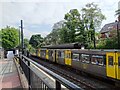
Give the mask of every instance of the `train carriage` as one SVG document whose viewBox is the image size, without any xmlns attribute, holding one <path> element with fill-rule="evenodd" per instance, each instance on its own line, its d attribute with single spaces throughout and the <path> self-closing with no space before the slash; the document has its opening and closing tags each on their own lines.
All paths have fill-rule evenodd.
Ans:
<svg viewBox="0 0 120 90">
<path fill-rule="evenodd" d="M 48 59 L 53 62 L 56 62 L 56 50 L 52 49 L 48 49 Z"/>
<path fill-rule="evenodd" d="M 46 59 L 47 57 L 47 50 L 45 49 L 40 49 L 40 58 Z"/>
<path fill-rule="evenodd" d="M 106 53 L 102 51 L 97 51 L 83 50 L 76 50 L 78 51 L 75 50 L 73 51 L 72 52 L 72 64 L 71 64 L 73 68 L 78 69 L 85 72 L 92 74 L 94 73 L 96 75 L 104 77 L 106 76 L 106 67 L 105 69 L 106 63 L 105 64 L 106 61 L 105 56 L 106 58 Z"/>
<path fill-rule="evenodd" d="M 116 80 L 120 82 L 120 51 L 118 50 L 81 50 L 80 44 L 76 43 L 75 43 L 71 45 L 67 44 L 54 46 L 49 46 L 45 47 L 42 49 L 38 50 L 36 54 L 40 57 L 46 59 L 50 61 L 55 62 L 62 65 L 66 65 L 76 69 L 79 70 L 83 71 L 92 75 L 101 77 L 111 79 L 116 81 Z"/>
</svg>

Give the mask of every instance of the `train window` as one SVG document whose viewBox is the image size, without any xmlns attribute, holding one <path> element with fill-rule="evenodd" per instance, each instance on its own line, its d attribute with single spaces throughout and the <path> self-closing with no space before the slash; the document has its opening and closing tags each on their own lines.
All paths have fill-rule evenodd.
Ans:
<svg viewBox="0 0 120 90">
<path fill-rule="evenodd" d="M 113 56 L 108 56 L 108 65 L 113 66 Z"/>
<path fill-rule="evenodd" d="M 43 50 L 43 56 L 47 55 L 46 54 L 46 50 Z"/>
<path fill-rule="evenodd" d="M 120 66 L 120 55 L 118 58 L 118 66 Z"/>
<path fill-rule="evenodd" d="M 99 65 L 103 65 L 104 57 L 99 55 L 92 55 L 91 59 L 91 63 L 94 64 Z"/>
<path fill-rule="evenodd" d="M 81 61 L 86 63 L 90 63 L 90 56 L 86 54 L 81 54 Z"/>
<path fill-rule="evenodd" d="M 66 53 L 65 56 L 65 58 L 71 58 L 71 53 Z"/>
<path fill-rule="evenodd" d="M 64 52 L 61 52 L 61 58 L 64 58 Z"/>
<path fill-rule="evenodd" d="M 103 65 L 106 65 L 106 56 L 104 56 L 103 59 Z"/>
<path fill-rule="evenodd" d="M 77 54 L 73 53 L 72 58 L 72 60 L 79 61 L 79 54 Z"/>
<path fill-rule="evenodd" d="M 53 57 L 53 51 L 49 50 L 48 54 L 50 54 L 48 55 Z"/>
<path fill-rule="evenodd" d="M 58 51 L 58 58 L 64 58 L 64 52 Z"/>
<path fill-rule="evenodd" d="M 69 54 L 67 52 L 65 55 L 65 58 L 69 58 Z"/>
<path fill-rule="evenodd" d="M 61 57 L 61 53 L 62 52 L 58 51 L 58 57 Z"/>
</svg>

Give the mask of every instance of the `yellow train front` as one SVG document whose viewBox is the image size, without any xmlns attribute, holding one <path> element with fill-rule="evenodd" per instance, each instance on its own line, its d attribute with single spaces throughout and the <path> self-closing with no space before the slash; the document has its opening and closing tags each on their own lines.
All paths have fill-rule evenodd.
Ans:
<svg viewBox="0 0 120 90">
<path fill-rule="evenodd" d="M 88 73 L 95 76 L 99 76 L 100 77 L 109 79 L 120 82 L 120 51 L 104 50 L 105 51 L 97 50 L 82 50 L 77 48 L 75 49 L 74 47 L 69 49 L 66 49 L 68 48 L 65 44 L 65 46 L 63 44 L 63 47 L 65 47 L 66 46 L 66 48 L 65 48 L 59 47 L 61 46 L 55 47 L 55 46 L 51 48 L 52 47 L 42 49 L 42 48 L 36 51 L 36 55 L 41 58 L 48 60 L 52 62 L 59 63 L 57 64 L 67 65 L 78 70 Z"/>
</svg>

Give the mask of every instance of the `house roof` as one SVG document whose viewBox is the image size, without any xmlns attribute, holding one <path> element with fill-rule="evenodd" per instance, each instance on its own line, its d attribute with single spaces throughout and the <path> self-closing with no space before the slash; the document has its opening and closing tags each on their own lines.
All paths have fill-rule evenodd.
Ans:
<svg viewBox="0 0 120 90">
<path fill-rule="evenodd" d="M 109 23 L 104 25 L 100 32 L 101 33 L 103 33 L 108 32 L 112 30 L 116 30 L 117 28 L 117 24 L 118 23 L 118 28 L 119 30 L 120 28 L 120 21 L 119 24 L 118 22 L 113 22 L 114 23 Z"/>
</svg>

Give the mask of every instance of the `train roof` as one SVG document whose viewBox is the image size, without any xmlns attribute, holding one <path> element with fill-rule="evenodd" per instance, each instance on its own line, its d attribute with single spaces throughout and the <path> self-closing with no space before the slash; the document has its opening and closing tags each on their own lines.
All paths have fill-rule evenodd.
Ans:
<svg viewBox="0 0 120 90">
<path fill-rule="evenodd" d="M 41 47 L 41 48 L 54 49 L 80 49 L 83 44 L 77 43 L 69 43 L 67 44 L 55 45 L 50 45 Z"/>
<path fill-rule="evenodd" d="M 83 50 L 79 49 L 81 50 L 72 50 L 73 53 L 85 54 L 89 54 L 93 55 L 91 54 L 98 55 L 105 55 L 106 53 L 106 51 L 96 50 L 89 50 L 85 49 Z"/>
<path fill-rule="evenodd" d="M 85 54 L 89 54 L 100 55 L 104 55 L 109 52 L 114 52 L 112 53 L 116 52 L 120 52 L 120 50 L 114 49 L 85 49 L 81 50 L 83 49 L 80 49 L 76 50 L 72 50 L 72 52 L 77 53 L 83 54 L 81 53 Z"/>
</svg>

